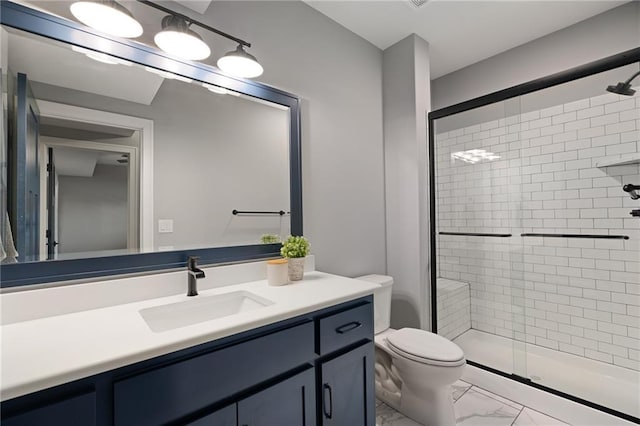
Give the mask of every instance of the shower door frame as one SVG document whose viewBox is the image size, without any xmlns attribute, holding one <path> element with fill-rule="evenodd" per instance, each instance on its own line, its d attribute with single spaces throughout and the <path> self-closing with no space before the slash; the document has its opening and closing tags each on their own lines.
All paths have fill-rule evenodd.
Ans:
<svg viewBox="0 0 640 426">
<path fill-rule="evenodd" d="M 436 221 L 437 223 L 436 204 L 435 162 L 435 135 L 434 124 L 435 120 L 491 104 L 503 101 L 554 86 L 569 82 L 640 61 L 640 47 L 638 47 L 563 71 L 456 104 L 429 112 L 427 116 L 428 120 L 429 201 L 430 205 L 430 251 L 431 305 L 431 331 L 437 334 L 437 244 Z M 633 422 L 640 423 L 640 419 L 630 415 L 534 382 L 530 379 L 496 369 L 467 359 L 468 364 L 533 387 L 587 406 L 624 419 Z"/>
</svg>

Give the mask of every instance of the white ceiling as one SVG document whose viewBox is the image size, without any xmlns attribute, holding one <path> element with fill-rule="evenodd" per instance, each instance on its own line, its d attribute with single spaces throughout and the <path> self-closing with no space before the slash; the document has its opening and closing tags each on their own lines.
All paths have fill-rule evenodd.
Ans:
<svg viewBox="0 0 640 426">
<path fill-rule="evenodd" d="M 582 0 L 564 1 L 548 0 L 530 1 L 516 0 L 496 1 L 474 0 L 463 1 L 453 0 L 431 0 L 417 10 L 408 0 L 343 0 L 339 1 L 317 0 L 304 0 L 307 4 L 381 49 L 385 49 L 413 33 L 418 35 L 430 43 L 431 79 L 436 78 L 569 26 L 628 2 L 613 0 Z"/>
</svg>

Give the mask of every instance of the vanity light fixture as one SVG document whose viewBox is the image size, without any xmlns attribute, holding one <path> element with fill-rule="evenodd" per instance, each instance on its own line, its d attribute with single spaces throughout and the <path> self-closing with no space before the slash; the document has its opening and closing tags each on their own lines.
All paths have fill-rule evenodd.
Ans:
<svg viewBox="0 0 640 426">
<path fill-rule="evenodd" d="M 257 77 L 263 73 L 263 68 L 254 56 L 245 51 L 245 48 L 251 48 L 251 43 L 233 36 L 182 14 L 173 11 L 163 6 L 148 0 L 137 0 L 138 2 L 169 14 L 162 20 L 162 31 L 157 34 L 154 39 L 156 43 L 163 51 L 182 58 L 195 60 L 207 58 L 210 54 L 210 49 L 204 42 L 200 36 L 189 28 L 194 25 L 238 43 L 236 50 L 229 52 L 217 61 L 218 67 L 224 72 L 238 77 L 249 78 Z"/>
<path fill-rule="evenodd" d="M 251 78 L 259 76 L 263 73 L 263 68 L 254 56 L 245 51 L 242 44 L 238 44 L 236 50 L 228 52 L 217 61 L 217 66 L 223 71 L 229 74 L 245 78 Z"/>
<path fill-rule="evenodd" d="M 84 0 L 74 2 L 70 7 L 70 11 L 79 21 L 88 26 L 113 36 L 128 38 L 134 38 L 139 36 L 143 33 L 143 29 L 141 25 L 124 6 L 121 5 L 114 0 Z"/>
<path fill-rule="evenodd" d="M 157 46 L 165 52 L 184 59 L 195 60 L 200 60 L 205 59 L 210 56 L 211 52 L 209 46 L 205 43 L 200 35 L 190 29 L 190 24 L 183 17 L 174 15 L 169 15 L 164 17 L 161 24 L 163 29 L 155 35 L 154 40 Z"/>
<path fill-rule="evenodd" d="M 167 53 L 180 58 L 190 60 L 202 60 L 208 58 L 211 53 L 211 49 L 204 41 L 201 36 L 189 27 L 195 25 L 233 41 L 239 44 L 236 49 L 227 53 L 217 61 L 218 67 L 224 72 L 231 75 L 244 78 L 252 78 L 263 74 L 263 68 L 254 56 L 246 52 L 245 48 L 250 48 L 251 44 L 243 40 L 148 0 L 136 0 L 138 2 L 161 11 L 167 14 L 161 21 L 162 30 L 154 36 L 154 41 L 159 48 Z M 81 22 L 93 28 L 114 36 L 131 38 L 140 36 L 143 31 L 142 26 L 125 7 L 113 0 L 80 0 L 73 3 L 70 8 L 73 15 Z"/>
</svg>

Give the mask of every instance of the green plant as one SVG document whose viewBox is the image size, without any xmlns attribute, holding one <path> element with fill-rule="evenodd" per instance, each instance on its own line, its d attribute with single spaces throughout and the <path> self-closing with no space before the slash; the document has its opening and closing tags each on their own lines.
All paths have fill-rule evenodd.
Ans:
<svg viewBox="0 0 640 426">
<path fill-rule="evenodd" d="M 272 244 L 281 242 L 280 236 L 273 234 L 263 234 L 261 237 L 261 242 L 264 244 Z"/>
<path fill-rule="evenodd" d="M 282 247 L 280 252 L 283 257 L 288 258 L 299 258 L 307 256 L 309 252 L 309 243 L 307 239 L 301 236 L 290 236 L 282 243 Z"/>
</svg>

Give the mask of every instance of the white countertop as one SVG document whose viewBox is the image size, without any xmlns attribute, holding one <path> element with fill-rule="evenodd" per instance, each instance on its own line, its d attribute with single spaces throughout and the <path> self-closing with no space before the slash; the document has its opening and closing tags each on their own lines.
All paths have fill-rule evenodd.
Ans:
<svg viewBox="0 0 640 426">
<path fill-rule="evenodd" d="M 376 285 L 366 282 L 314 271 L 305 273 L 304 280 L 279 287 L 268 286 L 266 280 L 262 280 L 199 291 L 202 296 L 245 290 L 276 303 L 262 308 L 159 333 L 153 333 L 139 313 L 140 309 L 187 300 L 186 294 L 174 295 L 7 324 L 0 327 L 1 351 L 0 392 L 2 401 L 193 346 L 314 311 L 371 294 Z"/>
</svg>

